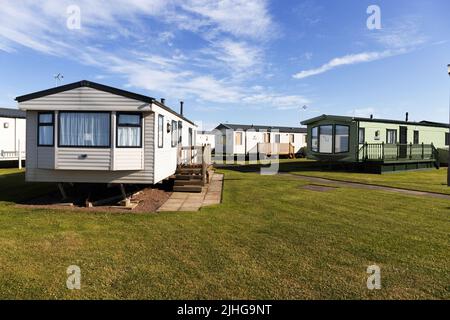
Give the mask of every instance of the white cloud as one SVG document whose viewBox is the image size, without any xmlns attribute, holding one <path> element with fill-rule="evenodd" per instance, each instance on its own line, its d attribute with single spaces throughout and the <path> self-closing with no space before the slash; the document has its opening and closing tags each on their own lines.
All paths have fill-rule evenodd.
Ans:
<svg viewBox="0 0 450 320">
<path fill-rule="evenodd" d="M 414 17 L 405 17 L 396 20 L 396 22 L 390 25 L 386 25 L 381 29 L 370 33 L 369 36 L 382 46 L 392 49 L 397 49 L 401 48 L 405 49 L 417 47 L 427 42 L 427 37 L 420 32 L 419 28 L 420 20 Z"/>
<path fill-rule="evenodd" d="M 67 6 L 74 4 L 73 0 L 46 0 L 37 2 L 33 0 L 2 0 L 2 10 L 0 22 L 0 50 L 8 52 L 25 47 L 39 52 L 73 60 L 96 68 L 97 79 L 103 79 L 103 74 L 121 76 L 128 86 L 147 90 L 152 97 L 157 93 L 167 97 L 192 99 L 207 105 L 212 103 L 227 104 L 254 104 L 280 108 L 291 108 L 305 97 L 286 95 L 263 88 L 253 90 L 254 82 L 242 80 L 262 70 L 264 63 L 264 44 L 275 35 L 277 29 L 268 11 L 267 0 L 223 0 L 219 1 L 199 0 L 110 0 L 107 5 L 101 0 L 79 0 L 74 3 L 81 8 L 81 30 L 70 30 L 66 28 Z M 190 37 L 197 37 L 196 44 L 202 47 L 177 49 L 175 33 L 190 31 Z M 174 46 L 163 49 L 154 47 L 154 40 Z M 262 97 L 261 91 L 267 91 Z"/>
<path fill-rule="evenodd" d="M 314 69 L 304 70 L 298 73 L 293 75 L 293 78 L 298 79 L 302 79 L 313 76 L 318 75 L 342 66 L 349 65 L 357 64 L 367 62 L 378 60 L 400 54 L 405 52 L 403 50 L 399 50 L 395 51 L 389 50 L 378 52 L 367 52 L 356 54 L 352 54 L 341 57 L 334 58 L 327 63 L 319 67 Z"/>
</svg>

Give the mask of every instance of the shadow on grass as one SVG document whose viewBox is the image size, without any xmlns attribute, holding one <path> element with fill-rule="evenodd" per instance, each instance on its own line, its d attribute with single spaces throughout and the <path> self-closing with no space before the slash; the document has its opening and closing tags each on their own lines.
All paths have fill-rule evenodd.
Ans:
<svg viewBox="0 0 450 320">
<path fill-rule="evenodd" d="M 56 183 L 37 183 L 25 182 L 25 172 L 20 172 L 16 173 L 4 173 L 0 175 L 0 202 L 8 202 L 17 204 L 38 205 L 47 205 L 58 204 L 63 202 L 62 196 L 58 188 Z M 101 200 L 111 199 L 112 204 L 122 199 L 122 194 L 119 185 L 108 186 L 107 184 L 75 184 L 71 186 L 65 183 L 64 188 L 68 197 L 64 202 L 70 202 L 80 206 L 85 206 L 87 200 L 94 202 Z M 167 192 L 173 190 L 173 181 L 165 181 L 165 182 L 154 186 L 146 185 L 126 185 L 125 188 L 127 195 L 133 194 L 149 187 Z M 105 205 L 110 204 L 106 200 Z"/>
<path fill-rule="evenodd" d="M 321 162 L 311 161 L 306 161 L 298 160 L 300 161 L 280 162 L 278 165 L 278 172 L 288 173 L 289 172 L 314 171 L 331 172 L 357 172 L 356 168 L 352 168 L 347 165 L 338 166 L 334 163 L 333 165 Z M 260 172 L 262 168 L 269 168 L 271 164 L 263 164 L 260 163 L 256 164 L 245 164 L 239 165 L 240 164 L 221 165 L 215 167 L 228 170 L 239 172 L 246 173 L 255 173 Z"/>
<path fill-rule="evenodd" d="M 56 185 L 48 183 L 29 183 L 25 182 L 25 172 L 20 172 L 18 173 L 5 173 L 0 176 L 0 201 L 11 202 L 20 204 L 25 203 L 31 199 L 43 196 L 48 194 L 57 192 Z"/>
</svg>

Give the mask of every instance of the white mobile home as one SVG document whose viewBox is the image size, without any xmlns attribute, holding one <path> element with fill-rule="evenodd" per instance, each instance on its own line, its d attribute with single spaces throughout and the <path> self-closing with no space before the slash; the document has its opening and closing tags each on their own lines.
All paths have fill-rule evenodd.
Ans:
<svg viewBox="0 0 450 320">
<path fill-rule="evenodd" d="M 0 108 L 0 162 L 9 161 L 15 161 L 19 160 L 19 150 L 20 152 L 20 159 L 25 159 L 25 126 L 26 128 L 25 119 L 25 112 L 16 109 Z"/>
<path fill-rule="evenodd" d="M 269 126 L 230 124 L 221 124 L 214 130 L 216 133 L 216 154 L 248 155 L 254 153 L 274 153 L 299 154 L 302 148 L 306 146 L 306 128 L 291 127 Z M 284 150 L 285 148 L 287 152 L 275 152 Z"/>
<path fill-rule="evenodd" d="M 209 145 L 211 146 L 211 150 L 214 150 L 215 146 L 215 139 L 216 135 L 214 131 L 197 131 L 197 136 L 196 141 L 198 146 Z"/>
<path fill-rule="evenodd" d="M 176 172 L 179 150 L 180 146 L 195 146 L 194 136 L 195 124 L 182 115 L 182 104 L 180 114 L 174 111 L 161 102 L 149 97 L 88 81 L 82 81 L 26 95 L 16 98 L 20 109 L 26 111 L 27 162 L 26 181 L 49 182 L 155 184 L 167 178 Z"/>
</svg>

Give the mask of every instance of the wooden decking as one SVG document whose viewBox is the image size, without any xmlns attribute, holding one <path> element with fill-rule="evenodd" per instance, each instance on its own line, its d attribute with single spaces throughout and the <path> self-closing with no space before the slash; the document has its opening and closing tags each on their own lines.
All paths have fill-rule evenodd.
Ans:
<svg viewBox="0 0 450 320">
<path fill-rule="evenodd" d="M 257 146 L 257 153 L 260 154 L 272 155 L 287 156 L 292 159 L 295 158 L 295 147 L 290 143 L 258 143 Z"/>
<path fill-rule="evenodd" d="M 173 189 L 177 192 L 192 192 L 201 193 L 203 188 L 209 181 L 209 168 L 211 164 L 211 149 L 209 145 L 202 146 L 180 147 L 178 151 L 178 165 Z"/>
</svg>

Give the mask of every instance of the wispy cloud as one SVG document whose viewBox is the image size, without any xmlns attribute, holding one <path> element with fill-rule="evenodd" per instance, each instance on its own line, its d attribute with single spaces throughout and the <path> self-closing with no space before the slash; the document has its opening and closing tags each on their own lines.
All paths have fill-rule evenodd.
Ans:
<svg viewBox="0 0 450 320">
<path fill-rule="evenodd" d="M 82 30 L 70 30 L 66 28 L 67 6 L 74 4 L 73 0 L 47 0 L 38 2 L 30 0 L 3 0 L 2 5 L 2 18 L 0 22 L 0 50 L 8 52 L 25 47 L 42 53 L 75 60 L 83 64 L 98 68 L 97 74 L 117 75 L 123 78 L 126 86 L 148 90 L 152 95 L 156 93 L 211 103 L 234 103 L 257 104 L 261 102 L 258 90 L 252 89 L 253 82 L 247 80 L 263 70 L 265 44 L 276 35 L 277 26 L 273 21 L 268 9 L 268 0 L 223 0 L 219 1 L 201 0 L 110 0 L 107 5 L 102 0 L 80 0 L 74 2 L 81 10 Z M 265 88 L 268 100 L 264 102 L 266 106 L 285 108 L 293 105 L 295 101 L 302 98 L 282 94 Z M 188 31 L 190 37 L 195 37 L 203 47 L 177 48 L 177 35 Z M 157 26 L 156 31 L 151 28 Z"/>
<path fill-rule="evenodd" d="M 356 64 L 378 60 L 403 53 L 403 50 L 391 51 L 393 50 L 387 50 L 380 52 L 367 52 L 347 55 L 342 57 L 338 57 L 331 60 L 327 63 L 323 65 L 318 68 L 306 70 L 300 72 L 293 75 L 293 78 L 298 79 L 302 79 L 321 74 L 339 67 L 343 66 Z"/>
<path fill-rule="evenodd" d="M 339 67 L 375 61 L 410 52 L 427 43 L 427 37 L 423 35 L 419 30 L 417 17 L 409 17 L 398 18 L 395 23 L 387 25 L 380 30 L 372 31 L 368 34 L 368 38 L 378 47 L 382 46 L 381 50 L 366 51 L 366 52 L 350 54 L 332 59 L 328 62 L 317 68 L 300 71 L 292 76 L 296 79 L 302 79 L 321 74 L 330 71 Z"/>
</svg>

